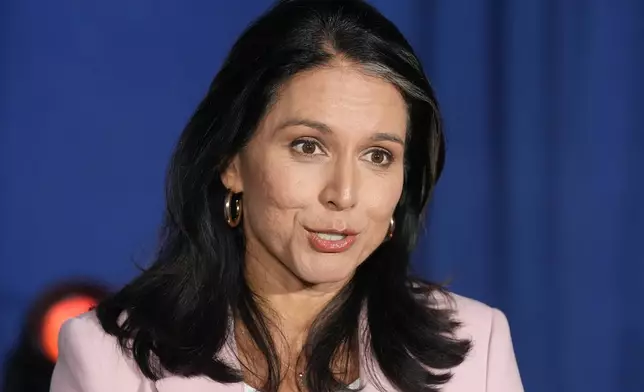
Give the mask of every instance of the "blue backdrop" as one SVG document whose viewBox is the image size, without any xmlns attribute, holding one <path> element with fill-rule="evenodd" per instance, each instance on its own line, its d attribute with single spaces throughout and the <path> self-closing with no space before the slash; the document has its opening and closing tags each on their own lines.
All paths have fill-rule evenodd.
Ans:
<svg viewBox="0 0 644 392">
<path fill-rule="evenodd" d="M 644 2 L 638 0 L 538 1 L 483 0 L 477 1 L 374 0 L 374 4 L 398 24 L 418 51 L 437 90 L 444 113 L 448 138 L 448 161 L 432 210 L 428 232 L 415 258 L 415 266 L 426 275 L 441 280 L 449 279 L 454 290 L 501 308 L 509 317 L 524 383 L 528 391 L 644 391 L 644 206 Z M 5 351 L 15 338 L 25 309 L 44 287 L 69 276 L 87 276 L 118 286 L 137 273 L 133 263 L 145 261 L 153 247 L 162 208 L 162 177 L 172 145 L 238 33 L 270 3 L 264 0 L 226 1 L 77 1 L 11 0 L 0 3 L 0 315 L 0 350 Z"/>
</svg>

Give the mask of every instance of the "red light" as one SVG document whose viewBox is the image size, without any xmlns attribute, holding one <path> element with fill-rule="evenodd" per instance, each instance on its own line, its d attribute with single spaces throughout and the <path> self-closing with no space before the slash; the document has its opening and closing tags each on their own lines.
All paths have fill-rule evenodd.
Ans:
<svg viewBox="0 0 644 392">
<path fill-rule="evenodd" d="M 98 303 L 95 298 L 85 295 L 74 295 L 63 299 L 53 304 L 46 312 L 42 320 L 40 332 L 40 342 L 43 353 L 50 361 L 55 362 L 58 356 L 58 336 L 60 329 L 65 321 L 88 311 Z"/>
</svg>

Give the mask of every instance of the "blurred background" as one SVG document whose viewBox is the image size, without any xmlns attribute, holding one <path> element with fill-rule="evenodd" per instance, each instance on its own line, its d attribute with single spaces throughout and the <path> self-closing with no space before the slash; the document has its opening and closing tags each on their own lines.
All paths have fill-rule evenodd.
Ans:
<svg viewBox="0 0 644 392">
<path fill-rule="evenodd" d="M 527 391 L 644 392 L 644 0 L 473 0 L 372 0 L 377 7 L 397 24 L 417 51 L 436 90 L 443 112 L 448 142 L 447 163 L 434 200 L 425 235 L 413 261 L 418 273 L 439 281 L 449 280 L 451 290 L 500 308 L 509 318 L 521 374 Z M 51 339 L 61 321 L 128 281 L 137 273 L 136 264 L 146 264 L 153 249 L 163 206 L 163 176 L 172 146 L 239 32 L 271 4 L 269 0 L 209 1 L 79 1 L 9 0 L 0 2 L 0 310 L 0 351 L 5 361 L 1 372 L 7 392 L 44 390 L 56 351 Z M 29 367 L 31 385 L 20 376 Z"/>
</svg>

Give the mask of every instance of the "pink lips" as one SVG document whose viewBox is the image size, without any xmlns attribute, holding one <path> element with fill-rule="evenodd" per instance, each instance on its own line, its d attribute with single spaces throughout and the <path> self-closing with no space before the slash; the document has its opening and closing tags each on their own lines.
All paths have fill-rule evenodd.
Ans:
<svg viewBox="0 0 644 392">
<path fill-rule="evenodd" d="M 336 240 L 324 239 L 318 236 L 316 232 L 308 231 L 308 236 L 309 242 L 314 249 L 320 252 L 327 253 L 338 253 L 343 252 L 347 250 L 352 246 L 356 239 L 357 235 L 352 233 L 344 233 L 330 232 L 324 234 L 341 234 L 346 236 L 342 239 Z"/>
</svg>

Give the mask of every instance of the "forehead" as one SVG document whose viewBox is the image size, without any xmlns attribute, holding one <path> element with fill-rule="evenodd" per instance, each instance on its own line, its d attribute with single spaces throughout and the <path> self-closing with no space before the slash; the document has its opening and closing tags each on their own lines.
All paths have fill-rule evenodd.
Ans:
<svg viewBox="0 0 644 392">
<path fill-rule="evenodd" d="M 383 78 L 370 75 L 361 70 L 359 65 L 345 64 L 337 64 L 301 72 L 288 81 L 280 88 L 274 104 L 268 114 L 267 119 L 270 123 L 280 122 L 295 117 L 321 121 L 333 128 L 342 129 L 348 127 L 365 130 L 397 132 L 406 132 L 407 111 L 405 102 L 397 87 Z"/>
</svg>

